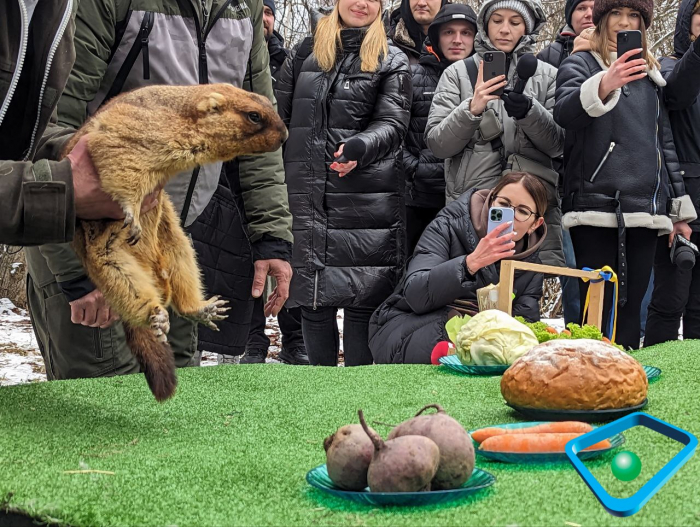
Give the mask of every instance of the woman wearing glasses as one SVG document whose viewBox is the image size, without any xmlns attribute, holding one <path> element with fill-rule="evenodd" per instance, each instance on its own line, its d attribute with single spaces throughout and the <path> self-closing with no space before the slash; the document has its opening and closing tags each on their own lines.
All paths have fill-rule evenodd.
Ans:
<svg viewBox="0 0 700 527">
<path fill-rule="evenodd" d="M 503 177 L 493 190 L 470 190 L 448 205 L 425 230 L 407 267 L 406 273 L 392 295 L 374 313 L 370 321 L 369 344 L 375 363 L 429 363 L 432 350 L 437 343 L 448 339 L 445 324 L 451 317 L 461 315 L 453 306 L 458 299 L 461 309 L 474 314 L 478 311 L 476 290 L 499 281 L 500 261 L 506 259 L 539 262 L 538 253 L 547 233 L 543 218 L 547 207 L 547 189 L 538 177 L 525 173 L 512 172 Z M 528 272 L 515 272 L 513 314 L 531 321 L 539 320 L 539 301 L 542 294 L 542 276 Z M 499 236 L 508 226 L 506 224 L 487 234 L 488 210 L 493 206 L 512 208 L 514 213 L 513 233 Z"/>
</svg>

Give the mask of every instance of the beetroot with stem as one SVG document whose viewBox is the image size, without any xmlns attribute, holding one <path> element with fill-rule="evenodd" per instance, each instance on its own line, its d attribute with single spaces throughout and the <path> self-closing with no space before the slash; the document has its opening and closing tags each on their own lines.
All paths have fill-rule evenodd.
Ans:
<svg viewBox="0 0 700 527">
<path fill-rule="evenodd" d="M 390 432 L 388 439 L 392 440 L 405 436 L 412 436 L 416 435 L 428 437 L 436 443 L 440 452 L 440 463 L 436 474 L 432 481 L 432 488 L 436 490 L 443 490 L 459 488 L 467 481 L 473 472 L 475 461 L 474 447 L 470 436 L 458 421 L 448 415 L 440 405 L 432 404 L 424 407 L 412 418 L 400 424 Z M 427 409 L 436 409 L 438 413 L 422 415 Z"/>
<path fill-rule="evenodd" d="M 367 473 L 374 451 L 374 445 L 360 424 L 350 424 L 340 428 L 332 435 L 326 438 L 324 442 L 327 458 L 326 464 L 329 477 L 337 487 L 347 490 L 358 491 L 364 490 L 367 486 Z"/>
<path fill-rule="evenodd" d="M 437 471 L 440 458 L 440 452 L 435 442 L 425 436 L 409 435 L 386 441 L 382 440 L 378 434 L 367 426 L 361 409 L 358 413 L 362 427 L 374 445 L 374 453 L 368 471 L 367 477 L 370 490 L 374 492 L 413 492 L 430 490 L 430 483 Z"/>
</svg>

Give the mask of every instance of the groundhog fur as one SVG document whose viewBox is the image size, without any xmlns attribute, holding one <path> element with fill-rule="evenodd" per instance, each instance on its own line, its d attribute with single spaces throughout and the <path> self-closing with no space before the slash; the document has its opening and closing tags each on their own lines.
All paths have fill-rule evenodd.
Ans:
<svg viewBox="0 0 700 527">
<path fill-rule="evenodd" d="M 89 277 L 120 316 L 124 326 L 127 342 L 145 374 L 149 387 L 157 400 L 162 401 L 173 395 L 177 384 L 173 355 L 167 341 L 169 326 L 167 307 L 171 306 L 182 316 L 216 330 L 215 321 L 225 319 L 225 302 L 215 297 L 205 300 L 200 273 L 193 248 L 182 228 L 172 202 L 161 189 L 156 208 L 140 216 L 140 207 L 145 196 L 164 186 L 168 180 L 177 174 L 208 163 L 230 160 L 240 155 L 258 154 L 278 150 L 287 136 L 287 131 L 269 100 L 227 84 L 190 86 L 152 86 L 119 95 L 105 105 L 79 129 L 67 145 L 63 155 L 68 154 L 82 136 L 88 134 L 87 147 L 103 188 L 123 208 L 125 221 L 78 221 L 73 245 Z"/>
</svg>

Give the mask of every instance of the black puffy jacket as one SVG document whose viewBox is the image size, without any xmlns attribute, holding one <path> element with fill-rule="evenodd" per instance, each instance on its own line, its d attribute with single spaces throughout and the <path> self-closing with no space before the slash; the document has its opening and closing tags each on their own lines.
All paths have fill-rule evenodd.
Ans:
<svg viewBox="0 0 700 527">
<path fill-rule="evenodd" d="M 451 309 L 450 305 L 457 300 L 467 301 L 477 306 L 477 290 L 490 284 L 499 284 L 500 263 L 493 264 L 477 271 L 474 277 L 466 269 L 466 256 L 475 250 L 479 241 L 473 213 L 481 216 L 478 220 L 482 225 L 488 222 L 486 204 L 491 191 L 471 189 L 445 207 L 425 230 L 407 266 L 406 273 L 392 295 L 375 311 L 370 321 L 369 342 L 375 363 L 430 362 L 430 352 L 438 342 L 447 339 L 445 327 Z M 539 320 L 539 303 L 542 293 L 543 275 L 530 272 L 515 271 L 513 316 L 521 316 L 531 321 Z M 528 238 L 528 248 L 516 257 L 521 260 L 539 263 L 538 253 L 546 234 L 545 224 Z"/>
<path fill-rule="evenodd" d="M 277 85 L 283 64 L 289 52 L 284 46 L 284 39 L 277 31 L 273 31 L 273 33 L 268 41 L 268 51 L 270 58 L 270 72 L 273 83 L 273 89 L 277 89 Z"/>
<path fill-rule="evenodd" d="M 406 188 L 406 204 L 410 206 L 430 208 L 442 208 L 445 204 L 445 189 L 444 160 L 434 156 L 425 143 L 424 134 L 428 116 L 434 93 L 441 75 L 449 63 L 440 60 L 430 47 L 424 47 L 424 51 L 418 63 L 411 66 L 411 75 L 413 94 L 411 110 L 411 118 L 408 132 L 406 136 L 403 157 L 407 183 Z"/>
<path fill-rule="evenodd" d="M 299 72 L 295 85 L 293 74 L 296 50 L 292 51 L 283 68 L 277 91 L 279 113 L 291 132 L 285 147 L 284 158 L 295 242 L 292 261 L 294 272 L 288 306 L 375 307 L 390 295 L 399 278 L 405 259 L 405 181 L 402 164 L 401 144 L 409 124 L 411 97 L 410 72 L 406 56 L 391 44 L 376 73 L 360 71 L 359 51 L 365 32 L 361 29 L 344 29 L 341 33 L 343 51 L 331 72 L 321 71 L 312 52 L 297 68 Z M 329 168 L 339 145 L 352 137 L 361 139 L 367 150 L 355 169 L 343 178 Z"/>
<path fill-rule="evenodd" d="M 700 39 L 691 45 L 690 36 L 691 19 L 697 0 L 682 0 L 678 14 L 674 42 L 674 54 L 661 60 L 661 71 L 668 83 L 665 92 L 665 97 L 677 152 L 687 192 L 695 206 L 696 211 L 700 216 Z M 690 224 L 695 232 L 700 232 L 700 219 Z"/>
<path fill-rule="evenodd" d="M 564 197 L 562 205 L 564 226 L 568 228 L 578 225 L 618 228 L 616 211 L 621 211 L 626 227 L 640 227 L 669 232 L 672 224 L 668 216 L 673 212 L 669 207 L 671 198 L 678 198 L 677 206 L 683 205 L 681 215 L 674 215 L 673 222 L 688 218 L 689 199 L 682 199 L 686 194 L 678 163 L 662 92 L 665 83 L 657 70 L 650 71 L 647 78 L 633 82 L 614 92 L 604 104 L 598 97 L 598 88 L 604 72 L 596 55 L 589 52 L 579 52 L 566 59 L 558 71 L 554 118 L 566 131 L 564 156 L 565 162 Z"/>
<path fill-rule="evenodd" d="M 558 69 L 563 62 L 572 53 L 574 42 L 576 35 L 572 29 L 567 25 L 560 32 L 553 43 L 547 46 L 536 55 L 538 59 L 549 64 Z"/>
</svg>

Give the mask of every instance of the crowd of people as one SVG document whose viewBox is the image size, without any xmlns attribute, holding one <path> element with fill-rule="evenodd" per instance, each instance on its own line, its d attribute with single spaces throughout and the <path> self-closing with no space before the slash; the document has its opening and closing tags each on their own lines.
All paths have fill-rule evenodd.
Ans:
<svg viewBox="0 0 700 527">
<path fill-rule="evenodd" d="M 534 53 L 546 18 L 541 0 L 486 0 L 479 9 L 442 0 L 405 0 L 390 14 L 380 0 L 337 0 L 330 9 L 312 14 L 310 35 L 289 50 L 275 27 L 276 7 L 273 0 L 80 0 L 9 0 L 0 6 L 0 195 L 0 243 L 26 246 L 28 308 L 50 380 L 139 372 L 116 313 L 90 281 L 70 245 L 77 219 L 123 219 L 123 212 L 102 189 L 83 140 L 61 161 L 60 152 L 74 131 L 114 95 L 148 85 L 227 82 L 275 100 L 290 137 L 279 151 L 206 166 L 178 175 L 165 187 L 197 252 L 208 293 L 228 299 L 233 308 L 218 332 L 198 327 L 171 310 L 169 340 L 178 366 L 196 366 L 201 349 L 218 353 L 221 363 L 261 363 L 271 343 L 265 332 L 266 316 L 277 315 L 282 336 L 280 359 L 287 364 L 338 365 L 340 344 L 336 313 L 344 309 L 344 359 L 347 366 L 381 363 L 429 363 L 433 346 L 447 338 L 445 324 L 452 316 L 478 311 L 476 290 L 499 281 L 500 260 L 511 259 L 590 269 L 612 268 L 617 275 L 618 294 L 607 284 L 603 319 L 617 314 L 617 342 L 630 349 L 677 339 L 682 319 L 685 338 L 700 338 L 700 265 L 679 267 L 673 259 L 679 246 L 700 240 L 700 0 L 680 1 L 672 56 L 655 58 L 646 34 L 654 19 L 653 0 L 567 0 L 563 30 L 537 56 L 535 72 L 519 90 L 518 63 Z M 543 276 L 520 271 L 515 275 L 513 313 L 538 321 Z M 587 283 L 562 278 L 565 321 L 581 323 Z M 491 206 L 513 209 L 512 233 L 486 229 Z M 643 47 L 617 55 L 617 32 L 641 31 Z M 484 62 L 501 51 L 506 57 L 504 75 L 486 78 Z M 146 214 L 158 197 L 154 193 L 142 203 Z"/>
</svg>

